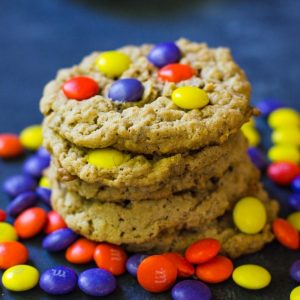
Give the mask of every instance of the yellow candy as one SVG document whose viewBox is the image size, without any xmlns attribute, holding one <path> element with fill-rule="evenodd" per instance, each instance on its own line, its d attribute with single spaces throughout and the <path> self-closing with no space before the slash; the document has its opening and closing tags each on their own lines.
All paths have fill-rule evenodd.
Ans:
<svg viewBox="0 0 300 300">
<path fill-rule="evenodd" d="M 283 161 L 298 163 L 300 162 L 300 154 L 299 149 L 297 146 L 291 145 L 278 145 L 271 147 L 268 152 L 268 157 L 272 162 Z"/>
<path fill-rule="evenodd" d="M 300 211 L 298 211 L 293 213 L 288 216 L 287 221 L 291 224 L 299 231 L 300 231 Z"/>
<path fill-rule="evenodd" d="M 254 118 L 250 118 L 250 120 L 244 124 L 243 123 L 243 127 L 249 127 L 247 128 L 251 127 L 251 128 L 255 127 L 255 122 Z"/>
<path fill-rule="evenodd" d="M 241 127 L 241 129 L 244 135 L 247 139 L 250 146 L 257 146 L 260 142 L 260 136 L 257 130 L 253 127 L 247 123 Z"/>
<path fill-rule="evenodd" d="M 296 127 L 282 127 L 284 128 L 279 128 L 274 130 L 272 134 L 272 139 L 273 143 L 278 144 L 284 144 L 295 145 L 300 146 L 300 128 Z"/>
<path fill-rule="evenodd" d="M 0 242 L 12 241 L 16 241 L 18 238 L 15 228 L 10 224 L 5 222 L 0 222 Z"/>
<path fill-rule="evenodd" d="M 106 169 L 115 167 L 120 165 L 129 160 L 129 155 L 127 155 L 119 151 L 114 149 L 106 148 L 107 149 L 103 149 L 93 150 L 88 153 L 87 159 L 89 163 L 97 167 Z"/>
<path fill-rule="evenodd" d="M 261 289 L 269 285 L 269 284 L 271 280 L 271 276 L 269 272 L 264 268 L 260 266 L 248 264 L 249 265 L 243 265 L 236 268 L 233 273 L 232 276 L 233 279 L 236 284 L 244 288 L 254 290 Z"/>
<path fill-rule="evenodd" d="M 5 288 L 12 291 L 18 291 L 16 292 L 25 291 L 31 289 L 37 285 L 39 278 L 39 273 L 37 269 L 31 266 L 27 265 L 17 265 L 10 268 L 5 271 L 2 277 L 2 283 Z"/>
<path fill-rule="evenodd" d="M 197 87 L 185 86 L 186 87 L 181 87 L 174 90 L 171 96 L 172 99 L 175 104 L 181 108 L 186 109 L 194 109 L 201 108 L 205 106 L 209 103 L 209 99 L 205 91 Z"/>
<path fill-rule="evenodd" d="M 268 122 L 269 126 L 273 128 L 284 127 L 295 127 L 300 126 L 300 115 L 295 110 L 288 108 L 281 108 L 274 111 L 269 115 Z"/>
<path fill-rule="evenodd" d="M 295 288 L 294 288 L 291 293 L 290 296 L 290 300 L 300 300 L 300 286 L 299 286 Z"/>
<path fill-rule="evenodd" d="M 42 176 L 39 182 L 39 186 L 41 187 L 50 189 L 51 187 L 49 179 L 45 176 Z"/>
<path fill-rule="evenodd" d="M 240 231 L 247 234 L 256 234 L 262 230 L 266 223 L 266 210 L 264 206 L 261 201 L 256 198 L 252 197 L 245 197 L 240 200 L 235 206 L 233 212 L 233 219 L 235 224 Z"/>
<path fill-rule="evenodd" d="M 22 144 L 26 149 L 33 150 L 37 150 L 42 144 L 42 129 L 40 125 L 33 125 L 24 129 L 20 134 L 20 140 Z"/>
<path fill-rule="evenodd" d="M 117 77 L 121 75 L 124 71 L 128 69 L 128 68 L 131 63 L 129 56 L 121 52 L 117 51 L 108 51 L 99 55 L 98 60 L 97 58 L 96 64 L 98 67 L 99 71 L 110 77 Z"/>
</svg>

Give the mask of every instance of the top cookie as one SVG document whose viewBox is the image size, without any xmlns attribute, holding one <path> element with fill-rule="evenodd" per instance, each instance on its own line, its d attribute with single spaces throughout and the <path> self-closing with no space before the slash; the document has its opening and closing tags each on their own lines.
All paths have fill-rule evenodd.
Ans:
<svg viewBox="0 0 300 300">
<path fill-rule="evenodd" d="M 220 144 L 227 140 L 228 136 L 239 129 L 255 111 L 249 106 L 250 86 L 243 72 L 232 59 L 229 49 L 223 48 L 210 48 L 205 44 L 200 44 L 181 39 L 174 43 L 166 43 L 157 45 L 127 46 L 116 51 L 92 53 L 77 66 L 59 71 L 56 79 L 46 85 L 40 107 L 44 115 L 52 114 L 51 128 L 76 145 L 91 148 L 99 148 L 112 147 L 122 150 L 139 153 L 152 154 L 178 153 L 193 149 L 198 149 L 208 145 Z"/>
</svg>

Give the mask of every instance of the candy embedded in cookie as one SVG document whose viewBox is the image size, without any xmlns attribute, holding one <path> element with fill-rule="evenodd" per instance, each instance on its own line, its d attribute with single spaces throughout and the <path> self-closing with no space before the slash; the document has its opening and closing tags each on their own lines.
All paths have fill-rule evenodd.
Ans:
<svg viewBox="0 0 300 300">
<path fill-rule="evenodd" d="M 181 64 L 177 63 L 178 64 L 171 64 L 167 65 L 159 70 L 158 73 L 158 78 L 162 80 L 163 81 L 173 82 L 177 83 L 181 81 L 187 80 L 194 76 L 197 73 L 196 70 L 189 66 L 185 64 Z"/>
</svg>

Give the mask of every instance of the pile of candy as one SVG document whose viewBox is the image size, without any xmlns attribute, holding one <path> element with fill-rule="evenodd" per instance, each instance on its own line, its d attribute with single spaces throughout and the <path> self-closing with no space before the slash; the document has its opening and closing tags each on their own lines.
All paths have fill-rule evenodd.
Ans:
<svg viewBox="0 0 300 300">
<path fill-rule="evenodd" d="M 158 255 L 135 254 L 129 257 L 121 247 L 106 243 L 96 243 L 81 237 L 68 228 L 64 221 L 51 207 L 50 199 L 51 192 L 48 180 L 42 175 L 50 162 L 50 155 L 41 147 L 42 139 L 40 126 L 34 125 L 23 130 L 19 136 L 12 134 L 0 134 L 0 157 L 5 159 L 19 156 L 26 150 L 37 151 L 23 163 L 23 174 L 10 177 L 3 184 L 4 191 L 13 199 L 5 210 L 0 210 L 0 269 L 5 270 L 2 277 L 2 284 L 6 289 L 19 292 L 29 290 L 38 284 L 43 291 L 52 295 L 60 295 L 70 293 L 78 286 L 82 292 L 92 296 L 104 296 L 113 293 L 117 287 L 116 277 L 128 271 L 146 291 L 157 293 L 172 289 L 171 293 L 173 300 L 183 300 L 196 299 L 207 300 L 212 299 L 212 293 L 207 285 L 223 282 L 232 277 L 233 281 L 242 288 L 255 290 L 265 288 L 271 281 L 271 274 L 264 268 L 257 265 L 244 265 L 234 268 L 233 262 L 228 258 L 219 254 L 221 250 L 221 244 L 215 239 L 202 239 L 189 246 L 184 255 L 176 253 L 166 253 Z M 288 216 L 287 220 L 279 218 L 273 222 L 273 232 L 279 242 L 284 246 L 291 249 L 299 249 L 300 213 L 300 155 L 299 151 L 300 141 L 300 118 L 298 113 L 273 101 L 264 101 L 259 104 L 263 117 L 268 117 L 268 123 L 273 130 L 272 139 L 274 146 L 267 152 L 271 165 L 258 147 L 260 136 L 253 121 L 243 126 L 243 130 L 251 146 L 248 152 L 254 164 L 263 171 L 267 170 L 268 177 L 279 185 L 290 186 L 294 192 L 289 200 L 289 205 L 297 211 Z M 86 264 L 94 261 L 97 267 L 88 269 L 77 275 L 75 271 L 65 266 L 54 266 L 40 274 L 36 268 L 27 264 L 30 254 L 25 245 L 17 240 L 25 240 L 31 238 L 42 232 L 46 234 L 42 242 L 42 248 L 51 252 L 65 251 L 65 257 L 68 262 L 74 264 Z M 256 198 L 248 197 L 240 200 L 236 205 L 233 212 L 234 223 L 242 232 L 252 234 L 260 231 L 266 222 L 266 213 L 262 204 Z M 135 100 L 141 97 L 142 87 L 132 79 L 124 79 L 116 82 L 111 89 L 111 98 L 121 98 L 120 91 L 127 91 L 126 95 Z M 295 281 L 300 282 L 300 261 L 296 261 L 290 268 L 290 275 Z M 170 66 L 160 69 L 160 77 L 176 76 L 171 80 L 182 80 L 169 70 Z M 98 88 L 92 81 L 88 86 L 85 81 L 85 96 L 95 93 Z M 179 88 L 181 92 L 172 96 L 174 102 L 181 103 L 181 96 L 191 91 L 185 88 Z M 300 285 L 291 292 L 291 300 L 300 299 Z M 72 91 L 72 81 L 63 87 L 66 94 Z M 193 70 L 185 69 L 181 76 L 190 76 Z M 6 214 L 15 219 L 12 225 L 6 221 Z M 127 65 L 125 57 L 119 57 L 123 61 L 118 67 Z M 118 71 L 117 67 L 106 71 L 114 74 Z M 99 60 L 99 68 L 106 68 L 105 63 Z M 48 209 L 37 206 L 40 200 Z M 195 102 L 201 98 L 205 102 L 205 95 L 199 95 Z M 175 64 L 172 68 L 186 68 Z M 124 84 L 123 80 L 131 80 Z M 174 49 L 174 61 L 176 56 Z M 109 56 L 105 59 L 113 59 Z"/>
</svg>

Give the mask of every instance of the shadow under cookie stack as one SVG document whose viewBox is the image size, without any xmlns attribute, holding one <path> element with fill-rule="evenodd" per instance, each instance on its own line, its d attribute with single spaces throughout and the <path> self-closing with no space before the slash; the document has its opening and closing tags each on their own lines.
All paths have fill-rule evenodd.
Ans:
<svg viewBox="0 0 300 300">
<path fill-rule="evenodd" d="M 130 251 L 148 251 L 153 252 L 182 251 L 194 241 L 208 237 L 217 239 L 222 243 L 222 252 L 233 258 L 259 250 L 273 238 L 270 225 L 278 210 L 277 202 L 269 199 L 259 181 L 259 173 L 247 156 L 247 142 L 239 129 L 257 112 L 249 106 L 250 86 L 243 72 L 234 62 L 228 49 L 222 48 L 211 49 L 204 45 L 182 39 L 174 43 L 164 43 L 156 45 L 128 46 L 115 51 L 96 52 L 87 57 L 77 66 L 59 71 L 57 77 L 46 86 L 41 103 L 41 110 L 45 117 L 43 126 L 44 145 L 53 157 L 48 174 L 52 184 L 52 204 L 54 209 L 61 214 L 70 228 L 91 240 L 121 245 Z M 247 197 L 251 197 L 264 216 L 258 228 L 241 228 L 233 217 L 233 208 Z"/>
</svg>

